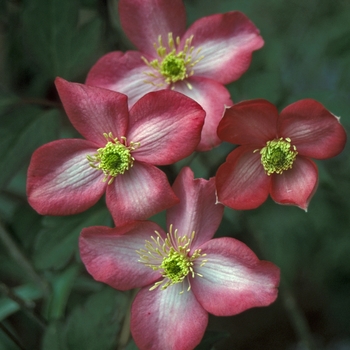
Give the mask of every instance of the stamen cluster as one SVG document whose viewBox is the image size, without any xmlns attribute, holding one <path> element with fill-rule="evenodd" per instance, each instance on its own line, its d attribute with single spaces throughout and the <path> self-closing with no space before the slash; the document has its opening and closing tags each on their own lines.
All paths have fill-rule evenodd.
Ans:
<svg viewBox="0 0 350 350">
<path fill-rule="evenodd" d="M 111 132 L 109 134 L 105 133 L 103 134 L 107 141 L 106 146 L 102 148 L 97 149 L 97 153 L 92 156 L 88 155 L 87 158 L 91 167 L 102 170 L 105 175 L 103 182 L 106 182 L 108 179 L 108 184 L 111 184 L 116 176 L 120 174 L 124 174 L 126 170 L 128 170 L 133 166 L 133 162 L 135 159 L 131 156 L 131 152 L 138 148 L 140 145 L 140 143 L 130 142 L 129 146 L 127 146 L 127 142 L 125 137 L 121 137 L 121 141 L 118 140 L 118 138 L 114 138 Z"/>
<path fill-rule="evenodd" d="M 160 59 L 155 59 L 149 62 L 145 57 L 142 57 L 145 64 L 157 72 L 145 72 L 145 74 L 153 78 L 163 78 L 164 82 L 169 85 L 186 79 L 194 74 L 193 67 L 205 57 L 203 55 L 196 59 L 201 49 L 200 48 L 193 54 L 194 50 L 194 46 L 191 46 L 193 35 L 186 39 L 183 50 L 177 52 L 177 48 L 180 44 L 180 37 L 176 37 L 175 42 L 172 33 L 168 33 L 168 50 L 163 44 L 161 34 L 158 38 L 158 45 L 154 44 L 155 49 Z M 152 80 L 146 82 L 156 86 L 163 86 L 164 83 L 157 83 Z M 188 89 L 192 89 L 192 86 L 187 82 Z"/>
<path fill-rule="evenodd" d="M 152 241 L 146 241 L 145 249 L 136 250 L 140 257 L 140 262 L 156 271 L 159 270 L 163 278 L 162 280 L 155 283 L 149 290 L 153 290 L 159 287 L 163 290 L 174 284 L 185 282 L 185 278 L 188 282 L 187 292 L 191 289 L 189 277 L 195 278 L 195 275 L 202 277 L 202 275 L 194 271 L 194 261 L 201 258 L 201 267 L 208 261 L 203 259 L 207 255 L 201 253 L 201 249 L 196 249 L 190 256 L 191 244 L 195 236 L 195 232 L 193 231 L 190 237 L 186 236 L 178 236 L 177 228 L 173 233 L 173 228 L 170 224 L 169 232 L 164 240 L 159 232 L 155 231 L 157 237 L 150 236 Z M 180 294 L 184 292 L 183 288 Z"/>
</svg>

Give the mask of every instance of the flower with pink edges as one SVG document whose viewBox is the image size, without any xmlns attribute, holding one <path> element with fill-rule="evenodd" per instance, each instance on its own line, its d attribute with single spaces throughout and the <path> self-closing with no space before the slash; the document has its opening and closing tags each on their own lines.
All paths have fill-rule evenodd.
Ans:
<svg viewBox="0 0 350 350">
<path fill-rule="evenodd" d="M 109 53 L 102 57 L 91 69 L 86 80 L 87 84 L 106 88 L 128 94 L 130 106 L 147 92 L 163 89 L 172 89 L 180 92 L 190 97 L 199 103 L 206 111 L 206 115 L 201 140 L 196 150 L 203 151 L 209 150 L 221 142 L 216 133 L 217 126 L 224 112 L 224 107 L 232 105 L 229 93 L 224 85 L 237 80 L 249 67 L 253 51 L 261 48 L 264 42 L 254 24 L 243 14 L 237 11 L 213 15 L 199 19 L 186 30 L 186 19 L 185 8 L 182 0 L 119 0 L 120 21 L 123 29 L 127 36 L 139 51 L 128 51 L 124 54 L 118 51 Z"/>
<path fill-rule="evenodd" d="M 216 203 L 215 180 L 194 179 L 190 168 L 184 167 L 174 182 L 173 189 L 181 201 L 167 211 L 167 224 L 170 232 L 165 233 L 158 225 L 150 221 L 139 222 L 116 228 L 97 226 L 83 229 L 79 241 L 81 258 L 90 274 L 98 281 L 104 282 L 119 290 L 128 290 L 134 288 L 141 288 L 133 303 L 131 311 L 131 333 L 139 349 L 160 349 L 179 350 L 192 349 L 201 341 L 208 322 L 208 313 L 220 316 L 234 315 L 253 307 L 270 305 L 276 298 L 280 276 L 278 267 L 268 261 L 262 261 L 243 243 L 233 238 L 222 238 L 212 239 L 222 219 L 224 206 Z"/>
<path fill-rule="evenodd" d="M 316 190 L 318 182 L 318 174 L 317 165 L 309 158 L 320 159 L 326 159 L 338 155 L 344 148 L 346 141 L 346 134 L 338 118 L 331 113 L 320 103 L 311 99 L 300 100 L 288 106 L 279 114 L 275 106 L 266 100 L 258 99 L 239 103 L 226 110 L 225 114 L 218 127 L 218 135 L 221 140 L 240 145 L 229 154 L 225 163 L 220 166 L 217 172 L 216 181 L 218 201 L 223 204 L 234 209 L 253 209 L 262 204 L 270 194 L 273 200 L 279 204 L 296 205 L 306 211 L 310 200 Z"/>
<path fill-rule="evenodd" d="M 205 115 L 204 111 L 196 102 L 180 93 L 165 90 L 149 93 L 139 100 L 129 111 L 126 95 L 105 89 L 68 82 L 58 77 L 55 83 L 65 110 L 72 124 L 85 139 L 62 139 L 43 145 L 34 152 L 28 169 L 27 192 L 29 203 L 41 215 L 66 215 L 79 213 L 94 205 L 106 191 L 106 202 L 116 226 L 122 225 L 134 220 L 143 220 L 177 203 L 178 199 L 172 189 L 165 174 L 155 166 L 171 164 L 190 155 L 198 145 Z"/>
</svg>

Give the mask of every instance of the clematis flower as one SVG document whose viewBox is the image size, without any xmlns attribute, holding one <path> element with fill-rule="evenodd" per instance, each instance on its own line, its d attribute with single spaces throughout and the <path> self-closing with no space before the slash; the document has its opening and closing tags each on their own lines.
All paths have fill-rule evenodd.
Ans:
<svg viewBox="0 0 350 350">
<path fill-rule="evenodd" d="M 194 179 L 192 171 L 187 167 L 182 169 L 174 183 L 173 190 L 181 201 L 167 211 L 167 224 L 170 230 L 166 234 L 158 225 L 150 221 L 140 222 L 118 228 L 98 227 L 83 228 L 79 242 L 81 258 L 90 274 L 98 281 L 104 282 L 117 289 L 124 290 L 141 287 L 131 308 L 131 332 L 139 349 L 167 349 L 179 350 L 192 349 L 201 341 L 207 325 L 209 313 L 219 316 L 234 315 L 253 307 L 270 305 L 276 298 L 279 281 L 279 269 L 272 263 L 260 260 L 245 244 L 233 238 L 212 238 L 221 221 L 223 214 L 223 205 L 216 203 L 215 180 Z"/>
<path fill-rule="evenodd" d="M 178 199 L 172 190 L 165 174 L 153 165 L 165 165 L 173 163 L 190 155 L 198 144 L 205 114 L 203 110 L 196 102 L 181 94 L 173 91 L 162 91 L 149 93 L 141 99 L 128 112 L 127 96 L 110 90 L 73 83 L 57 78 L 55 83 L 65 110 L 72 124 L 85 139 L 64 139 L 51 142 L 42 146 L 34 152 L 28 169 L 27 192 L 29 202 L 36 211 L 44 215 L 66 215 L 79 213 L 94 205 L 106 191 L 106 202 L 117 227 L 133 220 L 143 220 L 177 203 Z"/>
<path fill-rule="evenodd" d="M 312 99 L 301 100 L 286 107 L 279 115 L 275 106 L 265 100 L 259 99 L 239 103 L 227 110 L 218 128 L 218 135 L 224 141 L 241 145 L 228 155 L 226 162 L 219 167 L 216 178 L 218 201 L 234 209 L 253 209 L 262 204 L 270 194 L 273 200 L 278 203 L 298 206 L 306 211 L 310 200 L 317 187 L 318 181 L 318 171 L 316 165 L 310 158 L 323 159 L 334 157 L 342 151 L 346 142 L 346 134 L 337 117 L 325 109 L 323 105 Z"/>
<path fill-rule="evenodd" d="M 221 143 L 216 133 L 217 126 L 224 112 L 224 107 L 232 105 L 229 93 L 224 85 L 237 80 L 249 67 L 253 51 L 261 48 L 264 42 L 254 24 L 242 13 L 235 11 L 222 14 L 217 14 L 199 19 L 186 30 L 186 19 L 185 8 L 182 0 L 119 0 L 119 12 L 122 27 L 127 36 L 139 51 L 128 51 L 124 54 L 118 51 L 109 53 L 102 57 L 91 69 L 86 80 L 87 84 L 106 88 L 128 94 L 130 106 L 147 92 L 163 89 L 170 89 L 183 93 L 198 102 L 206 112 L 206 117 L 202 133 L 201 142 L 196 149 L 200 151 L 208 150 Z"/>
</svg>

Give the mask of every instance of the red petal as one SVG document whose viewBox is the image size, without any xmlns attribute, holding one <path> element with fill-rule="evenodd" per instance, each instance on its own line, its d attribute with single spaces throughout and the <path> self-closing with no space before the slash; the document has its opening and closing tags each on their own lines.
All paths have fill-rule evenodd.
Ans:
<svg viewBox="0 0 350 350">
<path fill-rule="evenodd" d="M 318 171 L 314 162 L 307 158 L 298 155 L 293 165 L 293 168 L 285 171 L 281 175 L 275 174 L 272 175 L 271 190 L 271 196 L 273 200 L 280 204 L 295 205 L 307 211 L 308 203 L 316 190 L 318 181 Z"/>
<path fill-rule="evenodd" d="M 185 32 L 186 20 L 184 3 L 180 0 L 119 0 L 119 6 L 120 20 L 124 31 L 133 44 L 142 52 L 150 55 L 155 58 L 156 52 L 153 45 L 158 42 L 158 36 L 161 35 L 163 40 L 163 44 L 167 46 L 168 38 L 168 33 L 172 33 L 174 37 L 181 36 Z"/>
<path fill-rule="evenodd" d="M 229 154 L 225 163 L 220 166 L 216 175 L 216 182 L 218 201 L 223 204 L 236 210 L 249 209 L 253 209 L 261 205 L 268 197 L 271 178 L 265 174 L 263 166 L 261 165 L 259 152 L 254 152 L 254 148 L 247 146 L 242 146 L 237 148 Z"/>
<path fill-rule="evenodd" d="M 75 83 L 71 83 L 61 78 L 56 78 L 55 83 L 65 110 L 71 122 L 81 135 L 87 139 L 96 143 L 101 146 L 105 146 L 106 140 L 103 134 L 112 132 L 114 137 L 118 137 L 125 136 L 129 116 L 127 102 L 127 96 L 116 92 L 100 88 Z"/>
<path fill-rule="evenodd" d="M 197 151 L 207 151 L 220 144 L 221 140 L 218 138 L 216 130 L 225 110 L 225 107 L 231 106 L 232 104 L 228 90 L 221 84 L 211 79 L 193 76 L 185 82 L 179 82 L 174 85 L 174 89 L 188 96 L 200 104 L 205 111 L 206 115 L 201 135 L 201 141 L 197 147 Z M 192 85 L 190 90 L 187 84 Z"/>
<path fill-rule="evenodd" d="M 81 258 L 87 269 L 94 279 L 98 281 L 103 282 L 119 290 L 127 290 L 148 285 L 158 280 L 161 276 L 159 271 L 154 271 L 149 267 L 138 261 L 140 257 L 135 250 L 144 249 L 147 239 L 149 242 L 151 236 L 155 236 L 155 230 L 164 235 L 162 229 L 155 223 L 145 221 L 128 225 L 118 228 L 113 228 L 98 226 L 86 228 L 82 230 L 79 242 L 80 252 Z"/>
<path fill-rule="evenodd" d="M 117 176 L 112 184 L 107 187 L 106 197 L 108 209 L 110 210 L 116 226 L 121 226 L 135 220 L 144 220 L 157 213 L 166 209 L 179 202 L 170 186 L 166 176 L 161 170 L 151 165 L 135 161 L 133 167 L 122 175 Z"/>
<path fill-rule="evenodd" d="M 96 153 L 97 146 L 86 140 L 74 139 L 63 139 L 43 145 L 34 152 L 29 166 L 27 180 L 27 192 L 28 200 L 32 207 L 39 213 L 43 215 L 67 215 L 76 214 L 84 211 L 96 203 L 103 194 L 106 186 L 102 181 L 104 175 L 101 171 L 94 169 L 90 166 L 86 156 Z"/>
<path fill-rule="evenodd" d="M 174 163 L 192 154 L 199 142 L 202 128 L 204 121 L 205 113 L 201 107 L 196 102 L 180 93 L 169 90 L 164 90 L 153 92 L 146 95 L 135 104 L 130 111 L 130 129 L 128 133 L 128 140 L 135 142 L 140 142 L 141 146 L 133 153 L 135 159 L 149 163 L 159 165 L 165 165 Z"/>
<path fill-rule="evenodd" d="M 182 285 L 178 284 L 169 287 L 165 290 L 158 289 L 151 291 L 144 287 L 137 295 L 132 306 L 131 315 L 131 332 L 134 340 L 139 349 L 156 350 L 164 349 L 169 350 L 193 350 L 200 342 L 204 334 L 208 321 L 208 313 L 201 306 L 191 292 L 185 292 L 180 294 Z"/>
<path fill-rule="evenodd" d="M 211 240 L 200 247 L 203 253 L 207 254 L 206 258 L 208 261 L 200 268 L 195 266 L 195 271 L 201 273 L 204 277 L 196 277 L 191 280 L 191 284 L 193 292 L 200 303 L 208 312 L 218 316 L 228 316 L 237 314 L 253 307 L 266 306 L 274 302 L 277 297 L 277 289 L 280 278 L 279 268 L 270 262 L 264 261 L 260 261 L 253 252 L 243 243 L 235 239 L 226 237 Z"/>
<path fill-rule="evenodd" d="M 317 159 L 324 159 L 332 157 L 340 153 L 344 148 L 346 141 L 346 134 L 344 129 L 340 123 L 337 117 L 324 108 L 323 104 L 311 99 L 306 99 L 294 103 L 285 108 L 281 113 L 280 117 L 279 126 L 280 136 L 290 138 L 295 146 L 300 155 L 311 157 Z"/>
<path fill-rule="evenodd" d="M 151 80 L 145 73 L 150 70 L 141 58 L 142 54 L 135 51 L 128 51 L 124 54 L 118 51 L 115 51 L 107 54 L 100 58 L 97 62 L 91 69 L 87 77 L 86 84 L 89 85 L 100 87 L 126 94 L 128 97 L 128 104 L 131 106 L 144 95 L 149 92 L 159 90 L 159 87 L 155 86 L 150 83 L 146 83 L 147 80 Z"/>
<path fill-rule="evenodd" d="M 274 140 L 277 136 L 277 128 L 278 112 L 275 106 L 266 100 L 259 99 L 240 102 L 227 109 L 218 127 L 218 135 L 221 140 L 240 145 L 256 144 L 263 148 L 268 140 Z"/>
<path fill-rule="evenodd" d="M 186 39 L 193 35 L 192 44 L 195 48 L 194 52 L 200 48 L 199 56 L 203 56 L 202 60 L 194 66 L 195 75 L 209 78 L 217 81 L 223 84 L 227 84 L 239 78 L 248 68 L 250 64 L 252 56 L 252 52 L 262 47 L 264 43 L 259 31 L 251 21 L 242 13 L 236 11 L 223 14 L 217 14 L 202 18 L 196 21 L 187 31 L 181 41 L 183 46 Z"/>
<path fill-rule="evenodd" d="M 180 203 L 167 210 L 167 225 L 173 224 L 174 229 L 178 229 L 178 234 L 182 236 L 186 235 L 190 237 L 193 231 L 197 232 L 191 247 L 192 251 L 200 245 L 213 237 L 222 219 L 224 207 L 220 204 L 215 204 L 216 200 L 215 187 L 215 179 L 206 180 L 202 179 L 194 179 L 194 174 L 190 168 L 184 167 L 181 171 L 174 183 L 173 188 L 174 192 L 178 196 Z"/>
</svg>

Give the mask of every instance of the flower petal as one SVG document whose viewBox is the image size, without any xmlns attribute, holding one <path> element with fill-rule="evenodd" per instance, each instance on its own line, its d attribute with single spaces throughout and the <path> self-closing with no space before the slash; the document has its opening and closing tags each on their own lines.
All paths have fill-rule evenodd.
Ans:
<svg viewBox="0 0 350 350">
<path fill-rule="evenodd" d="M 242 101 L 227 109 L 218 127 L 218 135 L 221 140 L 235 144 L 242 145 L 254 144 L 261 147 L 265 145 L 268 140 L 272 140 L 277 137 L 277 130 L 278 112 L 276 107 L 268 101 L 261 99 Z"/>
<path fill-rule="evenodd" d="M 202 131 L 201 140 L 196 150 L 199 151 L 207 151 L 220 144 L 221 142 L 217 135 L 216 131 L 219 123 L 222 118 L 225 108 L 232 105 L 229 92 L 223 85 L 211 79 L 192 76 L 185 82 L 179 82 L 174 85 L 174 90 L 178 91 L 191 98 L 200 104 L 205 111 L 206 115 Z M 191 86 L 190 90 L 187 84 L 188 82 Z"/>
<path fill-rule="evenodd" d="M 225 162 L 219 168 L 216 175 L 216 182 L 218 201 L 223 204 L 236 210 L 249 209 L 254 209 L 263 203 L 268 197 L 271 178 L 266 175 L 260 161 L 260 156 L 259 152 L 254 152 L 254 148 L 247 146 L 240 146 L 230 153 Z"/>
<path fill-rule="evenodd" d="M 85 85 L 76 83 L 71 83 L 61 78 L 56 78 L 55 83 L 65 110 L 71 122 L 81 135 L 87 139 L 96 143 L 101 146 L 105 146 L 106 140 L 103 134 L 112 132 L 113 136 L 119 138 L 125 135 L 128 124 L 129 115 L 127 101 L 127 96 L 110 90 Z"/>
<path fill-rule="evenodd" d="M 127 290 L 148 285 L 158 280 L 161 276 L 159 271 L 154 271 L 149 267 L 138 261 L 140 258 L 136 251 L 145 247 L 146 239 L 148 242 L 156 229 L 160 234 L 165 235 L 161 228 L 155 223 L 149 221 L 145 221 L 127 225 L 119 228 L 112 228 L 99 226 L 84 228 L 81 233 L 79 244 L 81 258 L 87 269 L 94 279 L 107 284 L 118 290 Z"/>
<path fill-rule="evenodd" d="M 163 90 L 161 91 L 153 92 L 146 95 L 135 104 L 130 111 L 130 129 L 128 133 L 128 140 L 135 142 L 140 142 L 141 146 L 132 153 L 136 160 L 158 165 L 165 165 L 174 163 L 190 155 L 196 148 L 200 140 L 200 135 L 204 121 L 205 113 L 201 107 L 196 102 L 180 93 L 169 90 Z"/>
<path fill-rule="evenodd" d="M 215 187 L 215 178 L 209 180 L 201 179 L 194 179 L 194 175 L 192 171 L 189 167 L 185 167 L 180 172 L 173 185 L 173 189 L 175 193 L 180 200 L 179 204 L 176 205 L 167 210 L 167 225 L 173 224 L 173 227 L 178 230 L 179 237 L 186 235 L 190 237 L 194 230 L 196 233 L 191 249 L 194 250 L 200 245 L 213 237 L 220 224 L 223 214 L 224 206 L 220 204 L 215 204 L 216 200 Z"/>
<path fill-rule="evenodd" d="M 167 209 L 178 202 L 178 199 L 172 190 L 165 174 L 155 166 L 135 161 L 133 167 L 122 175 L 117 176 L 112 184 L 107 187 L 106 198 L 108 209 L 110 210 L 116 226 L 121 226 L 132 221 L 139 220 L 144 220 L 157 213 Z"/>
<path fill-rule="evenodd" d="M 300 155 L 311 157 L 317 159 L 324 159 L 332 157 L 340 153 L 344 148 L 346 141 L 346 134 L 344 129 L 340 123 L 338 118 L 331 113 L 320 103 L 311 99 L 304 99 L 296 102 L 290 105 L 283 110 L 280 115 L 279 128 L 280 135 L 283 137 L 289 137 L 292 141 Z"/>
<path fill-rule="evenodd" d="M 170 287 L 165 290 L 158 289 L 150 291 L 146 288 L 141 289 L 134 300 L 131 311 L 131 332 L 136 344 L 140 349 L 155 350 L 163 349 L 170 350 L 192 350 L 195 346 L 199 344 L 204 334 L 208 321 L 208 313 L 201 306 L 191 292 L 185 292 L 180 294 L 182 285 L 178 284 Z"/>
<path fill-rule="evenodd" d="M 202 252 L 207 254 L 206 258 L 208 261 L 201 267 L 194 268 L 198 272 L 204 277 L 195 277 L 191 281 L 192 290 L 200 304 L 209 312 L 218 316 L 228 316 L 237 314 L 253 307 L 266 306 L 274 302 L 277 297 L 277 289 L 280 278 L 279 268 L 270 262 L 259 260 L 252 250 L 251 250 L 243 243 L 233 238 L 225 238 L 212 239 L 201 246 Z"/>
<path fill-rule="evenodd" d="M 199 55 L 204 57 L 194 67 L 195 76 L 201 76 L 213 79 L 223 84 L 227 84 L 239 78 L 248 68 L 250 64 L 253 51 L 259 49 L 263 46 L 264 42 L 258 30 L 252 22 L 242 13 L 237 11 L 221 14 L 217 14 L 202 18 L 196 21 L 186 32 L 181 41 L 183 47 L 186 39 L 193 35 L 192 45 L 197 49 L 201 49 Z"/>
<path fill-rule="evenodd" d="M 272 175 L 271 190 L 270 194 L 274 201 L 280 204 L 295 205 L 307 211 L 308 204 L 317 188 L 318 180 L 318 172 L 317 167 L 314 162 L 307 158 L 298 155 L 293 165 L 293 168 L 283 172 L 281 175 L 275 174 Z"/>
<path fill-rule="evenodd" d="M 186 20 L 185 8 L 182 0 L 119 0 L 119 6 L 120 20 L 123 29 L 130 41 L 142 52 L 150 55 L 155 58 L 156 52 L 153 45 L 158 42 L 159 35 L 162 35 L 163 43 L 167 43 L 168 33 L 172 33 L 174 37 L 181 36 L 185 32 Z"/>
<path fill-rule="evenodd" d="M 98 60 L 89 72 L 85 84 L 100 87 L 126 94 L 128 97 L 128 104 L 131 106 L 146 93 L 159 90 L 160 88 L 145 81 L 149 80 L 145 73 L 150 70 L 141 59 L 141 53 L 134 51 L 128 51 L 124 54 L 118 50 L 107 54 Z"/>
<path fill-rule="evenodd" d="M 51 142 L 42 146 L 35 151 L 32 156 L 28 171 L 27 182 L 27 194 L 30 205 L 39 213 L 43 215 L 67 215 L 76 214 L 84 211 L 96 203 L 103 194 L 106 186 L 102 181 L 103 177 L 103 173 L 92 168 L 86 158 L 87 155 L 96 153 L 96 149 L 97 145 L 85 140 L 75 139 L 64 139 Z"/>
</svg>

